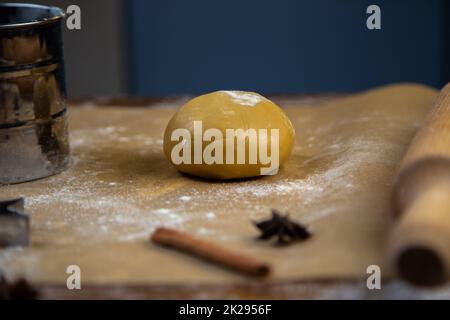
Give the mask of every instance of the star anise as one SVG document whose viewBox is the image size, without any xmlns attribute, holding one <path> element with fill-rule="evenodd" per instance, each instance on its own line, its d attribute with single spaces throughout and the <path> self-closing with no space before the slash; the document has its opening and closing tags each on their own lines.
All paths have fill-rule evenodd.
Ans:
<svg viewBox="0 0 450 320">
<path fill-rule="evenodd" d="M 302 241 L 306 240 L 311 237 L 311 233 L 307 229 L 307 228 L 297 223 L 290 220 L 287 214 L 285 215 L 280 214 L 277 210 L 272 210 L 272 218 L 268 220 L 263 221 L 254 223 L 257 228 L 261 231 L 261 235 L 259 237 L 260 240 L 268 240 L 276 236 L 277 238 L 277 243 L 280 245 L 284 245 L 289 244 L 295 241 Z"/>
<path fill-rule="evenodd" d="M 33 300 L 38 298 L 38 291 L 34 288 L 24 279 L 20 279 L 14 282 L 9 283 L 0 272 L 0 300 Z"/>
</svg>

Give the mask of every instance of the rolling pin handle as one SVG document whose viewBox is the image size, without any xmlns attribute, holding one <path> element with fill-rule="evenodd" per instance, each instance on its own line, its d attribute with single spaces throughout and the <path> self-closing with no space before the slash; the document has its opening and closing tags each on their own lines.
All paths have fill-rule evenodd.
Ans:
<svg viewBox="0 0 450 320">
<path fill-rule="evenodd" d="M 435 286 L 444 283 L 448 280 L 445 270 L 444 264 L 440 257 L 430 248 L 423 246 L 411 246 L 411 247 L 404 249 L 397 258 L 397 271 L 400 276 L 411 283 L 420 286 Z"/>
<path fill-rule="evenodd" d="M 424 286 L 433 286 L 442 284 L 449 280 L 450 260 L 450 184 L 443 179 L 440 183 L 436 183 L 432 186 L 427 186 L 407 208 L 401 216 L 398 224 L 393 232 L 391 247 L 391 256 L 394 266 L 394 268 L 401 277 L 413 284 Z"/>
</svg>

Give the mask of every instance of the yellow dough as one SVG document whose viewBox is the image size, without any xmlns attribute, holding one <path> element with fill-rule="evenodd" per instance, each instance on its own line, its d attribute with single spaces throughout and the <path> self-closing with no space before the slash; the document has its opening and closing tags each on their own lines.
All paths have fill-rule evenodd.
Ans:
<svg viewBox="0 0 450 320">
<path fill-rule="evenodd" d="M 181 107 L 168 123 L 164 136 L 164 152 L 168 160 L 181 172 L 200 177 L 218 179 L 232 179 L 252 177 L 269 174 L 276 174 L 280 165 L 288 158 L 294 145 L 295 131 L 289 119 L 279 107 L 268 99 L 256 93 L 237 91 L 220 91 L 196 97 Z M 217 148 L 209 154 L 214 156 L 215 161 L 206 161 L 206 156 L 200 160 L 193 154 L 201 148 L 202 153 L 200 157 L 212 149 L 213 143 Z M 176 129 L 184 129 L 183 133 L 190 133 L 191 140 L 175 135 Z M 232 140 L 228 134 L 232 131 L 249 134 L 245 136 L 234 136 Z M 191 159 L 183 162 L 175 160 L 174 155 Z M 217 135 L 207 136 L 209 130 Z M 234 149 L 230 147 L 230 140 L 234 145 Z M 198 126 L 201 122 L 201 136 Z M 239 144 L 239 138 L 242 143 L 245 139 L 245 144 Z M 245 163 L 242 162 L 245 151 Z M 261 151 L 266 157 L 261 156 Z"/>
</svg>

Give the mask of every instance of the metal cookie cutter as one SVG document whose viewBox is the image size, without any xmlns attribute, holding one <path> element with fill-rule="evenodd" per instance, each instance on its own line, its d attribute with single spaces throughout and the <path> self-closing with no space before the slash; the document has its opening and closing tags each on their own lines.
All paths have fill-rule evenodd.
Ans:
<svg viewBox="0 0 450 320">
<path fill-rule="evenodd" d="M 24 198 L 14 199 L 15 200 L 0 201 L 0 247 L 19 246 L 28 246 L 29 242 L 29 216 L 24 213 Z"/>
</svg>

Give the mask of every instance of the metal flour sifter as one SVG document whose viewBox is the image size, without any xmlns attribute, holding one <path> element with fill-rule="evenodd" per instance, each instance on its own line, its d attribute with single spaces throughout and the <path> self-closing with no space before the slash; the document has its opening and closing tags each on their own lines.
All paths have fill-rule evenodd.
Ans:
<svg viewBox="0 0 450 320">
<path fill-rule="evenodd" d="M 25 4 L 0 4 L 0 185 L 24 182 L 41 178 L 61 172 L 70 164 L 70 153 L 68 139 L 65 79 L 62 46 L 62 21 L 65 13 L 59 8 Z"/>
</svg>

